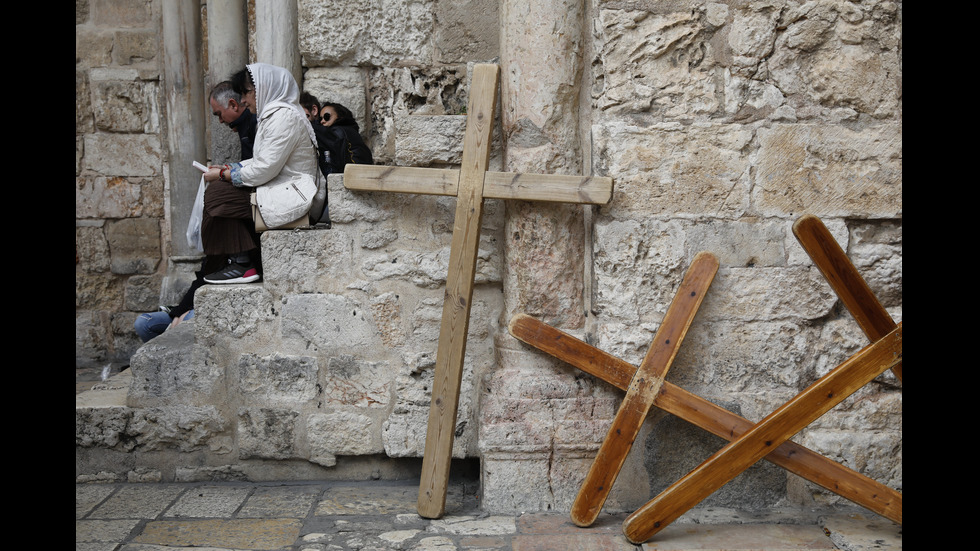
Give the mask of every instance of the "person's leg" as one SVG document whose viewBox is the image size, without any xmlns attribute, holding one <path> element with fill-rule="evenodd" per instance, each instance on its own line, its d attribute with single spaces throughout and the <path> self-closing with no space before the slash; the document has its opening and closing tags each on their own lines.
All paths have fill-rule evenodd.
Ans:
<svg viewBox="0 0 980 551">
<path fill-rule="evenodd" d="M 204 252 L 209 255 L 228 255 L 228 260 L 225 266 L 204 276 L 204 281 L 208 283 L 248 283 L 261 278 L 250 254 L 253 250 L 257 252 L 259 241 L 258 236 L 255 232 L 251 211 L 250 190 L 237 188 L 225 182 L 217 181 L 210 183 L 205 193 L 204 214 L 202 221 L 202 241 L 204 245 Z"/>
<path fill-rule="evenodd" d="M 134 323 L 134 328 L 141 340 L 145 343 L 163 333 L 169 326 L 172 320 L 167 312 L 159 311 L 158 312 L 146 313 L 139 315 Z"/>
</svg>

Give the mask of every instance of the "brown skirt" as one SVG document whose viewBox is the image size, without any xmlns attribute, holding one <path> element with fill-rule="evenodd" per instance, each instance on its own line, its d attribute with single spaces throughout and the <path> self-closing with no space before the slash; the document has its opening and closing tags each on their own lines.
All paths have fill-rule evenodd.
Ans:
<svg viewBox="0 0 980 551">
<path fill-rule="evenodd" d="M 225 181 L 215 181 L 208 184 L 205 193 L 201 232 L 204 253 L 208 255 L 225 255 L 241 253 L 258 248 L 260 243 L 259 236 L 255 231 L 250 202 L 251 188 L 238 188 Z"/>
</svg>

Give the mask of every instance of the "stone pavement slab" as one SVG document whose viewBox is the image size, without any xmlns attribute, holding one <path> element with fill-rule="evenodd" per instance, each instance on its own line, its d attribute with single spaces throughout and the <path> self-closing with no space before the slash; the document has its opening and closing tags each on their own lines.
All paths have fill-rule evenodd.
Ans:
<svg viewBox="0 0 980 551">
<path fill-rule="evenodd" d="M 810 551 L 899 551 L 902 543 L 901 527 L 872 513 L 846 508 L 814 510 L 792 509 L 744 512 L 709 507 L 692 511 L 642 545 L 631 544 L 622 533 L 622 523 L 628 512 L 603 512 L 589 528 L 575 526 L 566 512 L 491 514 L 481 511 L 473 482 L 451 486 L 446 516 L 439 519 L 423 519 L 415 510 L 418 481 L 379 481 L 351 482 L 311 481 L 307 482 L 107 483 L 76 484 L 76 551 L 176 551 L 180 549 L 199 551 L 488 551 L 705 551 L 709 550 Z"/>
<path fill-rule="evenodd" d="M 147 523 L 142 532 L 132 540 L 133 542 L 178 547 L 198 548 L 208 546 L 231 549 L 254 550 L 288 549 L 298 539 L 303 523 L 298 519 L 205 519 L 203 520 L 161 520 Z"/>
<path fill-rule="evenodd" d="M 642 545 L 643 551 L 749 551 L 753 550 L 786 551 L 832 551 L 837 549 L 821 527 L 813 525 L 761 525 L 745 524 L 713 525 L 673 524 L 663 529 L 650 541 Z"/>
</svg>

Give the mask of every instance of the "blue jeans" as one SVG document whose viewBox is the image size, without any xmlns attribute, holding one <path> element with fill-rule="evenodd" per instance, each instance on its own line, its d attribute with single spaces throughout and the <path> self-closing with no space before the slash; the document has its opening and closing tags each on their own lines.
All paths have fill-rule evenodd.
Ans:
<svg viewBox="0 0 980 551">
<path fill-rule="evenodd" d="M 139 315 L 134 323 L 134 328 L 141 340 L 145 343 L 165 332 L 170 325 L 172 321 L 171 317 L 166 312 L 160 311 Z M 186 320 L 191 319 L 194 315 L 194 310 L 190 310 L 184 318 Z"/>
</svg>

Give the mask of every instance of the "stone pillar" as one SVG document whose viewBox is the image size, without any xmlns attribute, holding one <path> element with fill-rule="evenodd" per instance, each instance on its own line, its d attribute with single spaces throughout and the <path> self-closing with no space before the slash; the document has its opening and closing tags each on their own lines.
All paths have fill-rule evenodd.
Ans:
<svg viewBox="0 0 980 551">
<path fill-rule="evenodd" d="M 481 397 L 481 444 L 485 509 L 493 511 L 568 510 L 616 410 L 617 396 L 599 383 L 513 339 L 507 332 L 507 323 L 515 313 L 526 313 L 581 337 L 586 325 L 585 272 L 590 266 L 584 206 L 508 201 L 505 237 L 504 311 L 496 344 L 499 363 Z M 586 7 L 577 0 L 548 0 L 530 3 L 519 0 L 503 0 L 500 4 L 501 38 L 501 105 L 505 171 L 563 174 L 582 174 L 588 165 L 579 119 L 583 75 L 583 42 L 588 33 Z"/>
<path fill-rule="evenodd" d="M 255 0 L 256 44 L 256 61 L 279 66 L 291 71 L 298 84 L 302 87 L 302 64 L 299 49 L 298 26 L 298 11 L 297 0 Z"/>
<path fill-rule="evenodd" d="M 196 256 L 200 253 L 187 243 L 185 236 L 187 225 L 200 180 L 201 173 L 192 166 L 192 161 L 206 162 L 206 101 L 202 65 L 202 44 L 200 0 L 174 0 L 161 3 L 163 42 L 163 85 L 166 104 L 169 156 L 169 181 L 171 252 L 172 257 Z"/>
<path fill-rule="evenodd" d="M 245 67 L 248 62 L 248 29 L 246 0 L 207 0 L 208 26 L 208 61 L 209 73 L 207 81 L 206 100 L 214 86 Z M 208 119 L 210 130 L 210 159 L 216 163 L 240 160 L 240 141 L 237 134 L 211 115 Z"/>
</svg>

